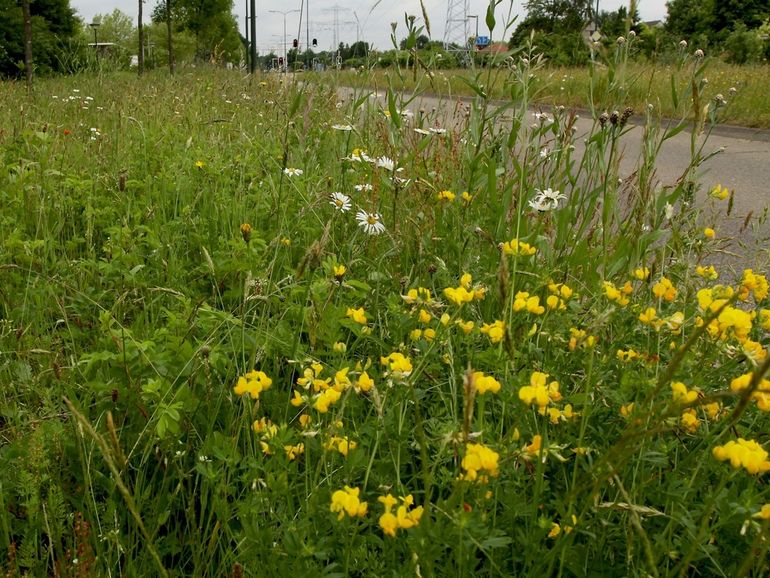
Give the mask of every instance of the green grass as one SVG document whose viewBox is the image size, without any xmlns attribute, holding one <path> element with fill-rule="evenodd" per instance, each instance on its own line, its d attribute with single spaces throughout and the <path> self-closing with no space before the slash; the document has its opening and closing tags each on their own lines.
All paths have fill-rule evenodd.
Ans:
<svg viewBox="0 0 770 578">
<path fill-rule="evenodd" d="M 609 68 L 600 64 L 592 74 L 590 67 L 544 67 L 533 86 L 533 102 L 542 105 L 554 105 L 611 112 L 630 106 L 640 115 L 650 104 L 664 116 L 678 119 L 684 110 L 672 97 L 672 77 L 677 87 L 689 80 L 689 71 L 676 65 L 629 63 L 626 73 L 624 99 L 619 99 L 606 89 L 610 83 Z M 720 123 L 755 128 L 770 129 L 770 100 L 767 89 L 767 78 L 770 73 L 770 65 L 730 65 L 715 59 L 709 61 L 703 94 L 706 101 L 721 93 L 728 104 L 720 116 Z M 476 72 L 471 70 L 436 70 L 428 89 L 443 95 L 473 96 L 474 92 L 465 81 L 474 79 Z M 391 81 L 394 88 L 401 90 L 412 90 L 415 85 L 413 77 L 406 74 L 402 80 L 391 70 L 378 70 L 364 76 L 356 73 L 342 72 L 338 82 L 352 86 L 361 87 L 365 85 L 384 87 Z M 492 99 L 508 99 L 508 89 L 503 80 L 510 74 L 507 68 L 492 72 L 489 95 Z M 592 100 L 589 89 L 592 85 L 596 88 Z"/>
<path fill-rule="evenodd" d="M 702 145 L 721 110 L 702 117 L 706 132 L 691 135 L 693 155 L 687 176 L 671 187 L 657 187 L 651 177 L 658 145 L 687 123 L 664 130 L 660 118 L 648 111 L 647 152 L 620 189 L 617 154 L 627 128 L 612 120 L 589 135 L 585 156 L 576 159 L 566 113 L 533 125 L 529 106 L 551 72 L 519 63 L 506 78 L 478 75 L 468 117 L 451 126 L 442 111 L 400 114 L 409 105 L 393 83 L 384 107 L 364 90 L 340 102 L 330 74 L 304 83 L 204 68 L 174 76 L 85 76 L 40 80 L 29 98 L 20 84 L 0 84 L 0 440 L 0 566 L 7 575 L 344 576 L 760 576 L 766 574 L 768 523 L 757 516 L 769 498 L 764 476 L 746 471 L 770 466 L 761 447 L 744 452 L 747 468 L 733 467 L 716 448 L 741 438 L 767 443 L 767 381 L 770 316 L 765 277 L 721 267 L 717 281 L 705 270 L 727 240 L 705 238 L 702 225 L 730 211 L 731 202 L 708 195 L 714 183 L 695 183 Z M 677 84 L 683 118 L 705 73 L 684 64 L 690 76 Z M 624 54 L 617 55 L 606 99 L 626 94 Z M 355 220 L 357 209 L 375 215 L 384 232 L 371 236 Z M 490 103 L 481 86 L 506 85 L 512 105 Z M 352 211 L 342 212 L 330 201 L 333 191 L 351 196 Z M 537 201 L 546 188 L 565 195 Z M 415 84 L 430 87 L 425 69 Z"/>
</svg>

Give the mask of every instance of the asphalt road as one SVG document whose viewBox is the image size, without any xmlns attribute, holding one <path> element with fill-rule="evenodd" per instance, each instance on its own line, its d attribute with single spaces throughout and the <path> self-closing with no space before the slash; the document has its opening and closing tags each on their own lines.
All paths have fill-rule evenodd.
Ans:
<svg viewBox="0 0 770 578">
<path fill-rule="evenodd" d="M 718 259 L 725 263 L 727 258 L 734 267 L 753 267 L 764 272 L 770 262 L 770 218 L 762 218 L 770 204 L 770 131 L 765 131 L 726 126 L 719 126 L 711 133 L 703 150 L 705 154 L 715 151 L 720 151 L 702 164 L 697 173 L 697 181 L 703 184 L 703 189 L 696 199 L 696 204 L 702 205 L 708 201 L 704 193 L 717 183 L 734 191 L 734 202 L 731 216 L 705 214 L 704 219 L 717 230 L 720 237 L 730 240 L 723 243 L 725 259 Z M 691 132 L 685 130 L 664 143 L 657 159 L 656 176 L 662 186 L 673 186 L 683 174 L 689 164 L 691 140 Z M 634 126 L 621 140 L 621 177 L 627 177 L 637 166 L 641 151 L 643 130 L 641 126 Z M 431 96 L 420 96 L 408 105 L 413 112 L 419 109 L 445 111 L 448 116 L 447 126 L 451 126 L 452 120 L 457 118 L 458 99 L 450 101 Z M 577 143 L 591 131 L 592 121 L 585 113 L 577 122 Z M 342 98 L 351 95 L 345 88 L 341 93 Z M 381 92 L 377 97 L 384 103 L 384 96 Z M 543 108 L 542 112 L 551 113 L 550 108 Z"/>
</svg>

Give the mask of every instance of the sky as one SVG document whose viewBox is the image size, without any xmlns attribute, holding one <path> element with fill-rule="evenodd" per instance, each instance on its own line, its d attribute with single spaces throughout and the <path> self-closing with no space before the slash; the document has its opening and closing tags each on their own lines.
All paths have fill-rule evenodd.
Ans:
<svg viewBox="0 0 770 578">
<path fill-rule="evenodd" d="M 390 37 L 390 22 L 398 22 L 397 39 L 405 37 L 404 13 L 415 15 L 422 22 L 420 0 L 307 0 L 310 11 L 310 38 L 317 38 L 321 50 L 333 48 L 335 36 L 335 13 L 338 24 L 336 28 L 338 41 L 351 44 L 359 38 L 373 44 L 376 49 L 385 50 L 392 48 Z M 283 50 L 283 16 L 269 11 L 286 11 L 300 8 L 303 0 L 257 0 L 257 48 L 263 54 L 272 51 L 278 54 Z M 97 14 L 111 13 L 116 8 L 135 18 L 137 13 L 137 0 L 70 0 L 70 4 L 87 23 Z M 510 16 L 522 18 L 526 12 L 522 6 L 525 0 L 503 1 L 497 8 L 496 15 L 498 23 L 492 34 L 492 40 L 507 40 L 515 26 L 503 35 L 502 22 Z M 433 39 L 443 40 L 448 0 L 424 0 Z M 666 14 L 665 0 L 637 0 L 641 20 L 664 19 Z M 479 35 L 489 35 L 484 21 L 488 0 L 469 0 L 468 14 L 479 14 Z M 297 35 L 299 12 L 286 15 L 286 41 L 289 46 Z M 234 13 L 237 17 L 240 31 L 244 31 L 247 0 L 234 0 Z M 628 3 L 622 0 L 600 0 L 599 9 L 610 11 Z M 145 20 L 146 22 L 157 0 L 145 0 Z M 471 19 L 468 24 L 469 37 L 475 34 L 475 20 Z M 304 14 L 300 42 L 304 45 L 306 34 Z"/>
</svg>

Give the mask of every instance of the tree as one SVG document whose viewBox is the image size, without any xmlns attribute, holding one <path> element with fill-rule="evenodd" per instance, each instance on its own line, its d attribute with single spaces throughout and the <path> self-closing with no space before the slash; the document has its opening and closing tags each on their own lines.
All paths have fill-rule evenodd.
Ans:
<svg viewBox="0 0 770 578">
<path fill-rule="evenodd" d="M 143 15 L 143 0 L 138 0 L 138 75 L 141 76 L 144 70 L 144 38 Z"/>
<path fill-rule="evenodd" d="M 34 61 L 31 66 L 36 72 L 45 73 L 62 70 L 62 52 L 65 42 L 74 37 L 77 32 L 77 20 L 68 0 L 34 0 L 29 2 L 30 17 L 29 24 L 34 52 Z M 25 45 L 24 38 L 25 22 L 22 4 L 17 0 L 0 0 L 0 76 L 17 76 L 22 71 L 25 54 Z"/>
</svg>

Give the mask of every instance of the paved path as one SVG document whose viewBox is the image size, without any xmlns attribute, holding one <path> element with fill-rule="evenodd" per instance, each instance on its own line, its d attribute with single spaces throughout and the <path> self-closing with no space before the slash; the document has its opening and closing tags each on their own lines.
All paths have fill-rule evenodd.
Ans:
<svg viewBox="0 0 770 578">
<path fill-rule="evenodd" d="M 755 266 L 770 260 L 770 218 L 762 219 L 762 214 L 770 205 L 770 131 L 756 130 L 725 126 L 716 128 L 707 142 L 703 153 L 722 150 L 702 165 L 698 173 L 698 180 L 707 189 L 718 183 L 735 191 L 733 212 L 729 219 L 722 215 L 714 225 L 722 236 L 736 237 L 736 241 L 729 243 L 725 248 L 735 254 L 734 261 L 742 266 Z M 691 133 L 686 130 L 665 142 L 657 159 L 657 178 L 663 186 L 673 186 L 689 164 Z M 642 127 L 636 125 L 623 138 L 621 148 L 623 155 L 621 165 L 622 176 L 628 175 L 635 167 L 639 158 L 642 142 Z M 454 111 L 458 100 L 468 101 L 468 99 L 443 100 L 434 96 L 420 96 L 408 106 L 411 110 L 430 109 Z M 578 143 L 591 130 L 592 122 L 586 113 L 578 122 Z M 348 96 L 351 91 L 342 88 L 341 96 Z M 748 230 L 743 228 L 750 215 Z M 379 92 L 378 96 L 384 103 L 384 94 Z M 551 108 L 543 107 L 542 111 L 550 113 Z M 747 242 L 754 246 L 746 247 Z"/>
</svg>

